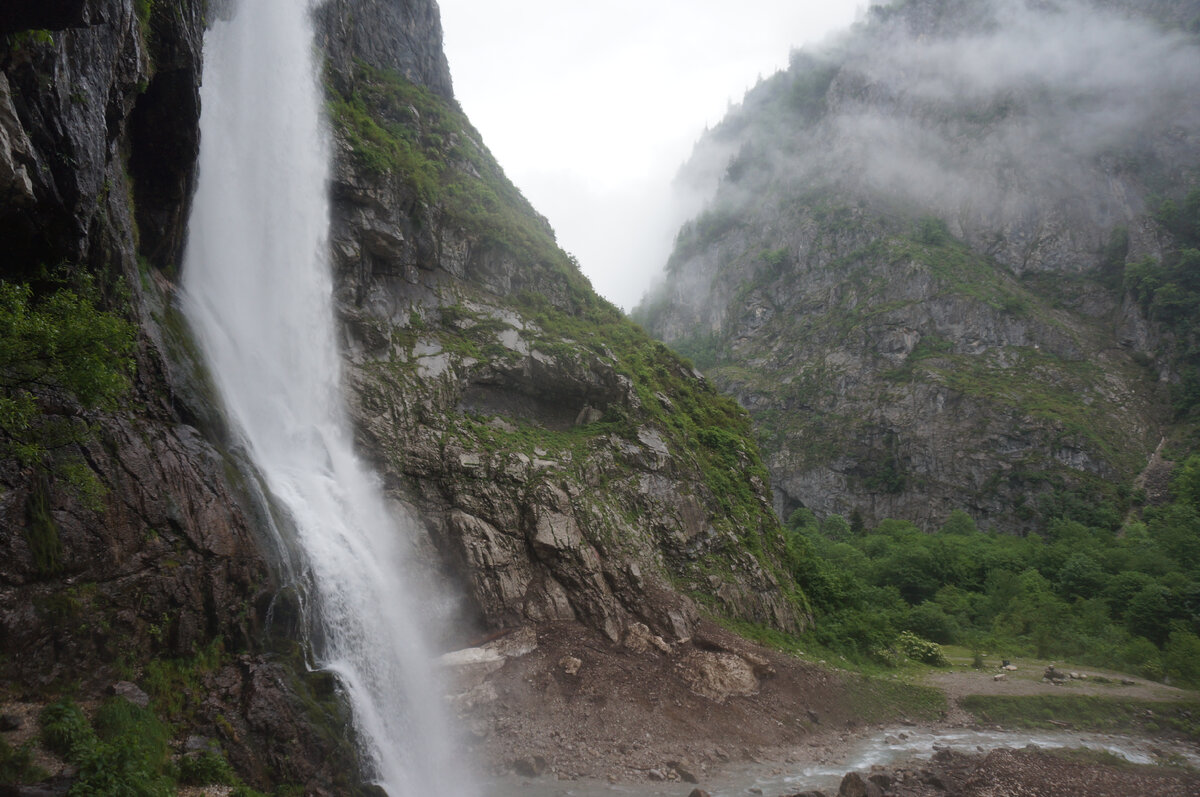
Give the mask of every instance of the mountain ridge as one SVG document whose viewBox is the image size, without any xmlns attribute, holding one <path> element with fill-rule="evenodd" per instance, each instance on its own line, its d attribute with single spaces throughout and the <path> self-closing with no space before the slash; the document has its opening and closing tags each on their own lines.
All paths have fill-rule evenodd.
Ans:
<svg viewBox="0 0 1200 797">
<path fill-rule="evenodd" d="M 719 186 L 709 208 L 682 228 L 667 268 L 670 283 L 650 294 L 633 316 L 698 363 L 755 416 L 782 516 L 801 506 L 823 515 L 860 513 L 869 523 L 895 516 L 935 527 L 955 509 L 967 509 L 979 522 L 1020 532 L 1036 528 L 1033 509 L 1064 491 L 1084 490 L 1119 513 L 1127 501 L 1114 486 L 1131 482 L 1171 425 L 1173 413 L 1160 382 L 1179 379 L 1162 355 L 1163 335 L 1119 285 L 1126 263 L 1165 256 L 1173 243 L 1153 217 L 1160 189 L 1182 196 L 1196 181 L 1197 123 L 1186 96 L 1200 65 L 1193 35 L 1109 4 L 917 2 L 874 8 L 864 22 L 822 47 L 794 52 L 790 69 L 763 82 L 698 145 L 681 183 Z M 1197 8 L 1160 3 L 1150 10 L 1176 21 Z M 1066 25 L 1081 33 L 1059 47 L 1053 37 Z"/>
</svg>

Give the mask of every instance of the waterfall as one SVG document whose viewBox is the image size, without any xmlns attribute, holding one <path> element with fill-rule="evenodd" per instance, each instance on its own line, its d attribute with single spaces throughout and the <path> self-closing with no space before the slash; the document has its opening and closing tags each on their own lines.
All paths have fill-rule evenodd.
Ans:
<svg viewBox="0 0 1200 797">
<path fill-rule="evenodd" d="M 206 36 L 199 176 L 184 262 L 183 303 L 233 427 L 299 547 L 311 598 L 315 665 L 336 673 L 348 696 L 364 758 L 378 782 L 392 796 L 468 793 L 440 705 L 441 693 L 418 618 L 426 612 L 401 579 L 412 534 L 388 507 L 376 479 L 355 456 L 341 388 L 328 247 L 328 144 L 308 0 L 244 0 L 230 19 L 216 22 Z"/>
</svg>

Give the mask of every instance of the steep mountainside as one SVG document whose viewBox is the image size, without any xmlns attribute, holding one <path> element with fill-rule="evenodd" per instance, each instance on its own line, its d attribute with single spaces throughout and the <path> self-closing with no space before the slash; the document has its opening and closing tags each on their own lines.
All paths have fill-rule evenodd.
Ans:
<svg viewBox="0 0 1200 797">
<path fill-rule="evenodd" d="M 594 294 L 574 263 L 555 244 L 552 232 L 505 177 L 453 102 L 366 54 L 344 72 L 333 57 L 328 79 L 338 144 L 333 237 L 337 297 L 346 332 L 353 406 L 364 451 L 371 452 L 396 499 L 413 503 L 448 567 L 466 576 L 469 615 L 490 629 L 537 621 L 578 619 L 619 641 L 630 622 L 643 622 L 669 639 L 689 638 L 696 609 L 674 592 L 679 587 L 705 596 L 726 612 L 788 629 L 804 624 L 804 600 L 778 565 L 781 537 L 769 503 L 766 480 L 743 412 Z"/>
<path fill-rule="evenodd" d="M 1200 52 L 1193 34 L 1200 4 L 913 0 L 876 8 L 842 38 L 794 54 L 789 69 L 763 82 L 698 147 L 680 182 L 698 188 L 719 185 L 707 209 L 680 230 L 665 284 L 650 294 L 634 315 L 663 340 L 692 358 L 716 384 L 736 396 L 755 418 L 782 513 L 804 506 L 817 513 L 905 518 L 933 528 L 957 508 L 1006 530 L 1029 530 L 1040 517 L 1067 511 L 1065 493 L 1083 490 L 1106 524 L 1116 520 L 1129 495 L 1121 490 L 1142 468 L 1172 423 L 1171 391 L 1181 377 L 1174 353 L 1188 344 L 1145 313 L 1126 290 L 1126 265 L 1168 257 L 1178 241 L 1155 218 L 1163 198 L 1182 198 L 1200 177 Z"/>
<path fill-rule="evenodd" d="M 301 783 L 309 793 L 355 793 L 359 788 L 343 703 L 331 678 L 306 672 L 303 602 L 288 568 L 295 554 L 266 532 L 272 507 L 228 428 L 176 303 L 177 279 L 197 153 L 203 14 L 230 13 L 230 3 L 80 0 L 17 4 L 0 12 L 0 323 L 0 697 L 6 706 L 41 705 L 68 694 L 88 704 L 121 680 L 137 683 L 180 754 L 218 741 L 240 777 L 259 788 Z M 698 599 L 723 613 L 794 630 L 807 623 L 807 602 L 784 567 L 780 528 L 745 413 L 595 295 L 539 217 L 505 178 L 454 102 L 433 0 L 331 0 L 318 13 L 336 150 L 332 242 L 349 396 L 363 454 L 377 465 L 398 513 L 412 514 L 429 534 L 419 542 L 444 581 L 462 593 L 447 647 L 493 630 L 546 621 L 573 621 L 617 641 L 649 628 L 671 641 L 692 636 Z"/>
</svg>

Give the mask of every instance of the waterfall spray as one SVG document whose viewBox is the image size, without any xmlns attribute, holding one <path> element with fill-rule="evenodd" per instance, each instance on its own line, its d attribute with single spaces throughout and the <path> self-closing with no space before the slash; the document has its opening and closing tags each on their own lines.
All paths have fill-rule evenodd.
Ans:
<svg viewBox="0 0 1200 797">
<path fill-rule="evenodd" d="M 190 222 L 183 283 L 185 312 L 195 331 L 232 424 L 296 538 L 312 593 L 315 664 L 338 674 L 349 698 L 366 762 L 382 786 L 394 797 L 468 793 L 439 702 L 440 691 L 419 621 L 419 605 L 402 580 L 410 532 L 390 513 L 378 483 L 355 456 L 342 394 L 327 245 L 329 218 L 328 181 L 329 145 L 322 119 L 322 99 L 314 52 L 311 9 L 306 0 L 244 0 L 230 19 L 217 22 L 206 36 L 199 180 Z"/>
</svg>

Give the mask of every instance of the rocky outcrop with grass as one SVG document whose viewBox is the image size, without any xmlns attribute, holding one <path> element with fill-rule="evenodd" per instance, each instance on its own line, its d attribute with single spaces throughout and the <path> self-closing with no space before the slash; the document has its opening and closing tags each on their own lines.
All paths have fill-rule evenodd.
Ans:
<svg viewBox="0 0 1200 797">
<path fill-rule="evenodd" d="M 671 639 L 687 638 L 698 614 L 692 595 L 720 612 L 794 631 L 806 623 L 806 601 L 782 566 L 782 538 L 771 508 L 767 480 L 743 412 L 667 349 L 649 338 L 594 293 L 574 261 L 556 245 L 550 228 L 506 178 L 460 110 L 433 84 L 414 82 L 384 60 L 349 62 L 334 52 L 327 76 L 337 144 L 333 246 L 337 299 L 345 333 L 352 411 L 358 423 L 361 448 L 378 466 L 393 497 L 415 508 L 444 567 L 465 585 L 465 613 L 480 632 L 532 622 L 579 620 L 617 641 L 638 621 Z"/>
</svg>

